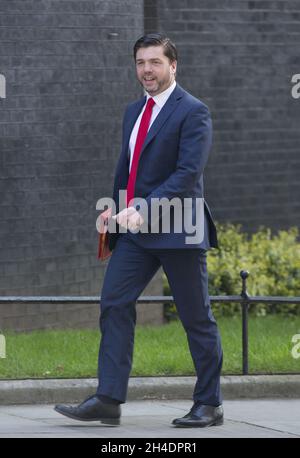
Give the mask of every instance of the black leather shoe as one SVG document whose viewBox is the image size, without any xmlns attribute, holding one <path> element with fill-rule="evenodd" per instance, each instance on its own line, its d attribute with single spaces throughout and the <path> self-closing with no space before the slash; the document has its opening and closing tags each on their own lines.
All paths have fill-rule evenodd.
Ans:
<svg viewBox="0 0 300 458">
<path fill-rule="evenodd" d="M 115 405 L 102 402 L 97 396 L 93 395 L 88 398 L 79 405 L 75 407 L 60 404 L 55 406 L 54 410 L 59 413 L 73 419 L 83 421 L 99 421 L 102 423 L 110 425 L 119 425 L 120 423 L 121 409 L 120 405 Z"/>
<path fill-rule="evenodd" d="M 224 413 L 222 405 L 216 407 L 208 405 L 194 404 L 192 408 L 188 414 L 181 418 L 174 419 L 172 424 L 178 427 L 197 427 L 218 426 L 224 424 Z"/>
</svg>

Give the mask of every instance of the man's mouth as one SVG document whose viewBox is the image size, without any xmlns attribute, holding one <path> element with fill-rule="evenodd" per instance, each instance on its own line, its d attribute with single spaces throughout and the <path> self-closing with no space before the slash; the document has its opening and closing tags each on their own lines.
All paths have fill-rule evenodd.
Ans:
<svg viewBox="0 0 300 458">
<path fill-rule="evenodd" d="M 144 77 L 144 79 L 146 82 L 150 82 L 155 80 L 155 78 L 151 77 Z"/>
</svg>

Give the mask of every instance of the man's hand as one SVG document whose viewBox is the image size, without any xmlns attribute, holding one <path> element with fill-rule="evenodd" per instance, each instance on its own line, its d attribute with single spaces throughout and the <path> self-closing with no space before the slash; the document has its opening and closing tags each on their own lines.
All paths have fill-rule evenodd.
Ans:
<svg viewBox="0 0 300 458">
<path fill-rule="evenodd" d="M 123 210 L 119 213 L 113 216 L 112 218 L 117 220 L 118 224 L 127 229 L 127 228 L 132 231 L 133 231 L 137 229 L 143 224 L 144 220 L 142 217 L 134 207 L 128 207 Z"/>
</svg>

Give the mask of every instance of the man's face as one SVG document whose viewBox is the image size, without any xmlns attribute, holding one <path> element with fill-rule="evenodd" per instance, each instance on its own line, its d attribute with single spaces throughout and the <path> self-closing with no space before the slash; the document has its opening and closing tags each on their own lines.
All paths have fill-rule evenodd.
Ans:
<svg viewBox="0 0 300 458">
<path fill-rule="evenodd" d="M 154 96 L 166 90 L 173 82 L 175 78 L 177 63 L 176 61 L 171 63 L 168 57 L 165 56 L 163 46 L 152 46 L 138 49 L 136 56 L 136 66 L 137 78 L 146 91 L 152 96 Z"/>
</svg>

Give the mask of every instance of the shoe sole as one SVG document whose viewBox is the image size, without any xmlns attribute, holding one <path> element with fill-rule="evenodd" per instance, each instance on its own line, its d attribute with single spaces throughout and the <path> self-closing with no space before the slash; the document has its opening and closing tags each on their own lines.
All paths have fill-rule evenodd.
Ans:
<svg viewBox="0 0 300 458">
<path fill-rule="evenodd" d="M 67 417 L 75 420 L 88 422 L 95 421 L 99 421 L 103 424 L 111 425 L 116 426 L 120 425 L 120 418 L 89 418 L 89 419 L 78 417 L 66 412 L 60 410 L 56 408 L 54 408 L 55 411 Z"/>
<path fill-rule="evenodd" d="M 175 424 L 172 426 L 185 428 L 187 427 L 191 427 L 189 428 L 195 427 L 193 428 L 197 427 L 201 428 L 213 426 L 221 426 L 224 424 L 224 420 L 222 417 L 222 419 L 215 421 L 211 423 L 205 425 L 193 424 Z"/>
</svg>

